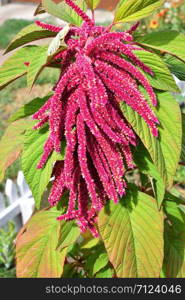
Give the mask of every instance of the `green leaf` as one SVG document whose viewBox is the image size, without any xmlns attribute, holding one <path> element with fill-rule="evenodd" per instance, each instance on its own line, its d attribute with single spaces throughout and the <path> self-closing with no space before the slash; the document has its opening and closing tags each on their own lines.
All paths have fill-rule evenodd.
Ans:
<svg viewBox="0 0 185 300">
<path fill-rule="evenodd" d="M 173 227 L 173 230 L 177 231 L 175 232 L 177 233 L 184 232 L 185 230 L 185 218 L 184 214 L 180 209 L 178 203 L 174 202 L 176 201 L 170 201 L 172 200 L 165 199 L 164 204 L 164 210 Z"/>
<path fill-rule="evenodd" d="M 28 68 L 24 63 L 29 61 L 31 55 L 34 50 L 33 46 L 27 46 L 25 47 L 20 49 L 14 53 L 13 54 L 12 56 L 8 58 L 0 68 L 0 90 L 4 88 L 7 85 L 18 78 L 26 74 L 28 70 Z"/>
<path fill-rule="evenodd" d="M 134 154 L 134 160 L 141 173 L 146 174 L 153 178 L 152 181 L 152 189 L 153 187 L 155 197 L 157 201 L 158 207 L 159 209 L 161 206 L 162 202 L 164 198 L 165 190 L 165 186 L 161 177 L 156 167 L 152 162 L 149 154 L 142 144 L 137 145 L 137 149 Z M 142 156 L 141 154 L 142 152 Z"/>
<path fill-rule="evenodd" d="M 101 0 L 85 0 L 88 6 L 91 10 L 95 10 L 99 4 Z"/>
<path fill-rule="evenodd" d="M 46 101 L 50 98 L 51 94 L 51 92 L 49 95 L 42 98 L 39 97 L 35 98 L 31 101 L 23 106 L 19 109 L 10 117 L 8 121 L 11 122 L 13 122 L 19 119 L 27 117 L 32 115 L 41 108 Z"/>
<path fill-rule="evenodd" d="M 168 278 L 184 278 L 185 274 L 185 217 L 183 213 L 179 208 L 176 202 L 169 201 L 165 201 L 164 206 L 165 212 L 171 224 L 170 224 L 166 220 L 165 225 L 165 236 L 164 234 L 165 242 L 165 255 L 163 269 L 164 274 Z"/>
<path fill-rule="evenodd" d="M 111 278 L 113 277 L 113 273 L 112 269 L 108 266 L 107 266 L 102 269 L 97 273 L 96 272 L 95 278 Z"/>
<path fill-rule="evenodd" d="M 171 72 L 172 73 L 180 80 L 185 81 L 185 64 L 184 62 L 180 60 L 175 57 L 168 55 L 167 54 L 164 58 L 164 60 L 168 67 Z"/>
<path fill-rule="evenodd" d="M 117 205 L 110 201 L 100 213 L 98 219 L 98 223 L 99 231 L 103 240 L 110 260 L 119 278 L 145 278 L 143 277 L 152 278 L 158 278 L 162 267 L 163 257 L 163 220 L 162 213 L 158 211 L 155 199 L 146 194 L 136 191 L 127 191 L 126 197 L 122 198 Z"/>
<path fill-rule="evenodd" d="M 185 202 L 182 206 L 182 204 L 178 205 L 179 209 L 185 214 L 185 204 L 184 206 Z"/>
<path fill-rule="evenodd" d="M 175 92 L 179 93 L 180 91 L 178 86 L 177 86 L 175 81 L 169 70 L 163 60 L 157 54 L 145 51 L 135 51 L 136 56 L 144 63 L 154 72 L 154 76 L 149 75 L 148 73 L 144 73 L 144 74 L 148 79 L 151 85 L 155 88 L 161 90 Z"/>
<path fill-rule="evenodd" d="M 180 196 L 177 197 L 177 196 L 171 193 L 166 191 L 165 194 L 164 200 L 165 199 L 167 201 L 171 201 L 177 203 L 179 207 L 179 204 L 184 204 L 185 202 L 185 200 L 180 198 Z"/>
<path fill-rule="evenodd" d="M 64 160 L 64 149 L 65 147 L 63 142 L 62 145 L 62 152 L 61 154 L 54 152 L 51 155 L 45 165 L 42 169 L 37 169 L 36 167 L 41 158 L 43 152 L 43 148 L 49 133 L 48 126 L 46 126 L 39 130 L 27 130 L 25 134 L 24 150 L 22 156 L 22 167 L 26 180 L 29 185 L 36 203 L 36 207 L 39 208 L 42 196 L 49 182 L 51 175 L 53 167 L 54 162 L 58 160 Z"/>
<path fill-rule="evenodd" d="M 63 14 L 61 11 L 60 7 L 59 9 L 59 4 L 56 4 L 54 1 L 50 0 L 42 0 L 41 4 L 42 10 L 46 10 L 44 11 L 54 16 L 60 18 L 58 19 L 62 19 L 67 22 L 69 21 L 62 18 Z M 64 0 L 60 1 L 62 2 Z"/>
<path fill-rule="evenodd" d="M 73 244 L 77 239 L 80 235 L 80 231 L 78 226 L 77 226 L 75 221 L 71 221 L 65 222 L 67 221 L 61 221 L 61 226 L 59 234 L 58 244 L 57 245 L 57 249 L 61 251 L 62 250 L 67 247 Z"/>
<path fill-rule="evenodd" d="M 107 253 L 101 253 L 97 258 L 93 266 L 93 275 L 95 274 L 105 267 L 109 263 L 109 259 Z"/>
<path fill-rule="evenodd" d="M 64 16 L 65 14 L 65 18 L 69 20 L 69 21 L 66 22 L 71 22 L 69 23 L 79 26 L 81 25 L 83 21 L 81 17 L 78 15 L 77 15 L 75 11 L 69 7 L 66 3 L 61 3 L 60 6 L 61 4 L 61 8 L 63 11 L 63 18 L 64 20 Z M 86 12 L 87 8 L 86 2 L 83 0 L 76 0 L 75 3 L 77 5 L 85 12 Z"/>
<path fill-rule="evenodd" d="M 174 228 L 167 223 L 165 225 L 165 257 L 164 261 L 163 270 L 164 273 L 166 278 L 184 278 L 185 276 L 185 230 L 184 233 L 176 234 L 173 229 Z"/>
<path fill-rule="evenodd" d="M 23 148 L 24 138 L 24 132 L 33 125 L 33 121 L 30 121 L 20 120 L 9 125 L 0 141 L 0 181 L 2 181 L 4 177 L 6 169 L 19 157 L 21 153 Z"/>
<path fill-rule="evenodd" d="M 182 114 L 182 146 L 181 159 L 184 163 L 185 161 L 185 114 Z"/>
<path fill-rule="evenodd" d="M 52 211 L 41 211 L 35 214 L 28 222 L 23 228 L 19 234 L 16 240 L 16 250 L 17 272 L 17 277 L 22 278 L 57 278 L 62 276 L 63 270 L 64 262 L 67 251 L 67 247 L 60 252 L 56 250 L 59 235 L 60 227 L 60 223 L 55 219 L 59 216 L 60 212 L 51 210 Z"/>
<path fill-rule="evenodd" d="M 152 32 L 152 33 L 137 37 L 136 40 L 139 44 L 162 51 L 175 56 L 179 58 L 180 59 L 185 61 L 185 50 L 184 52 L 185 44 L 185 34 L 177 32 L 178 31 L 160 31 L 158 32 Z"/>
<path fill-rule="evenodd" d="M 115 14 L 114 22 L 129 22 L 139 20 L 148 16 L 154 12 L 157 9 L 163 5 L 164 0 L 120 0 L 116 9 Z"/>
<path fill-rule="evenodd" d="M 84 241 L 81 248 L 84 249 L 89 249 L 95 246 L 99 243 L 99 239 L 97 238 L 96 238 L 91 237 L 91 238 Z"/>
<path fill-rule="evenodd" d="M 88 272 L 90 277 L 92 277 L 102 269 L 108 265 L 109 261 L 108 255 L 104 246 L 102 242 L 101 242 L 91 249 L 92 250 L 90 254 L 91 255 L 88 255 L 86 262 L 86 268 Z M 89 250 L 90 252 L 90 249 Z"/>
<path fill-rule="evenodd" d="M 55 36 L 56 34 L 57 33 L 53 32 L 43 29 L 39 27 L 35 24 L 31 24 L 22 29 L 16 36 L 7 48 L 5 52 L 6 53 L 11 51 L 21 46 L 33 41 L 40 39 L 51 37 Z"/>
<path fill-rule="evenodd" d="M 69 23 L 79 26 L 81 25 L 82 21 L 81 17 L 76 14 L 67 4 L 62 1 L 61 3 L 57 4 L 51 0 L 42 0 L 42 5 L 45 10 L 50 14 L 63 20 Z M 86 11 L 86 4 L 84 0 L 76 0 L 75 3 L 76 4 L 82 9 L 85 11 Z"/>
<path fill-rule="evenodd" d="M 161 125 L 158 126 L 159 132 L 159 137 L 157 138 L 153 137 L 148 126 L 142 118 L 126 104 L 123 101 L 120 105 L 122 111 L 125 117 L 132 126 L 139 137 L 148 151 L 154 164 L 167 187 L 171 187 L 173 183 L 173 178 L 175 174 L 178 164 L 180 158 L 182 138 L 182 131 L 181 114 L 180 109 L 178 104 L 172 96 L 167 92 L 156 92 L 159 102 L 157 110 L 155 111 Z"/>
</svg>

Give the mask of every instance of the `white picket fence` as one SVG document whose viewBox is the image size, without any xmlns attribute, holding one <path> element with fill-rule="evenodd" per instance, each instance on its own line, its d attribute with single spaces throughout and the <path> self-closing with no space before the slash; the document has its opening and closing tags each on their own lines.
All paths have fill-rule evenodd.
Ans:
<svg viewBox="0 0 185 300">
<path fill-rule="evenodd" d="M 34 208 L 34 200 L 32 196 L 31 192 L 26 182 L 23 174 L 21 170 L 20 172 L 19 170 L 16 182 L 14 182 L 10 179 L 7 179 L 5 186 L 5 189 L 4 194 L 0 193 L 0 228 L 5 226 L 9 221 L 13 221 L 15 224 L 17 230 L 19 230 L 27 221 L 31 216 L 33 212 Z"/>
</svg>

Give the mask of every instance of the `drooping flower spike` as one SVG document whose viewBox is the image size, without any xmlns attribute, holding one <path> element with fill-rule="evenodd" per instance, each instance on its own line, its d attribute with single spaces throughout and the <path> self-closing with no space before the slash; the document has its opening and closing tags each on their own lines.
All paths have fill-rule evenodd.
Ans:
<svg viewBox="0 0 185 300">
<path fill-rule="evenodd" d="M 138 23 L 126 32 L 110 32 L 108 28 L 95 25 L 94 20 L 90 18 L 72 0 L 64 0 L 84 21 L 81 27 L 72 26 L 65 38 L 67 48 L 56 55 L 54 59 L 61 70 L 60 78 L 53 89 L 54 93 L 50 98 L 32 117 L 40 122 L 33 128 L 38 129 L 48 122 L 49 126 L 49 136 L 44 146 L 42 157 L 37 167 L 42 169 L 52 151 L 61 152 L 61 141 L 66 139 L 66 151 L 64 161 L 57 161 L 53 169 L 54 179 L 49 198 L 50 205 L 54 206 L 60 201 L 64 192 L 69 191 L 68 209 L 64 215 L 60 216 L 58 220 L 76 220 L 82 232 L 89 229 L 94 236 L 99 236 L 95 226 L 97 214 L 109 199 L 117 203 L 126 192 L 126 183 L 124 176 L 126 169 L 134 167 L 130 145 L 136 146 L 137 142 L 135 133 L 124 117 L 119 107 L 119 102 L 123 101 L 139 114 L 149 126 L 153 135 L 157 137 L 158 133 L 157 127 L 158 121 L 151 108 L 151 104 L 156 105 L 157 101 L 155 94 L 148 80 L 139 69 L 139 68 L 153 76 L 153 72 L 150 68 L 138 59 L 134 51 L 143 49 L 134 43 L 132 33 L 137 29 Z M 47 24 L 37 21 L 37 25 L 49 31 L 58 32 L 63 28 L 61 27 Z M 150 105 L 138 88 L 141 84 L 151 99 Z"/>
</svg>

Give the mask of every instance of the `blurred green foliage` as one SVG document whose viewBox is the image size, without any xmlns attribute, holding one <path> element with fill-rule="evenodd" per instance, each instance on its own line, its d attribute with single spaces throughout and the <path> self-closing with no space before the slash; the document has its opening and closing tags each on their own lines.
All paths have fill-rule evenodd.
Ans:
<svg viewBox="0 0 185 300">
<path fill-rule="evenodd" d="M 9 269 L 11 270 L 7 270 L 6 268 L 0 268 L 0 278 L 16 278 L 16 272 L 15 268 Z"/>
<path fill-rule="evenodd" d="M 32 21 L 21 19 L 7 19 L 0 27 L 0 49 L 5 49 L 16 34 L 22 29 L 26 26 L 34 22 Z"/>
<path fill-rule="evenodd" d="M 0 228 L 0 267 L 2 267 L 8 270 L 9 269 L 14 266 L 15 250 L 14 242 L 16 235 L 15 227 L 14 223 L 10 222 L 9 222 L 7 226 L 7 228 Z"/>
</svg>

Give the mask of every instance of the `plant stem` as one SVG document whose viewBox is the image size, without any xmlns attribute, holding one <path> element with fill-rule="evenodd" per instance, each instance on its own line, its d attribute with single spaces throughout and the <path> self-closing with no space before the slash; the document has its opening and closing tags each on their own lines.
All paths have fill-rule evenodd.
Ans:
<svg viewBox="0 0 185 300">
<path fill-rule="evenodd" d="M 92 20 L 95 21 L 95 13 L 93 9 L 91 9 L 92 15 Z"/>
<path fill-rule="evenodd" d="M 179 162 L 179 165 L 185 166 L 185 162 Z"/>
</svg>

